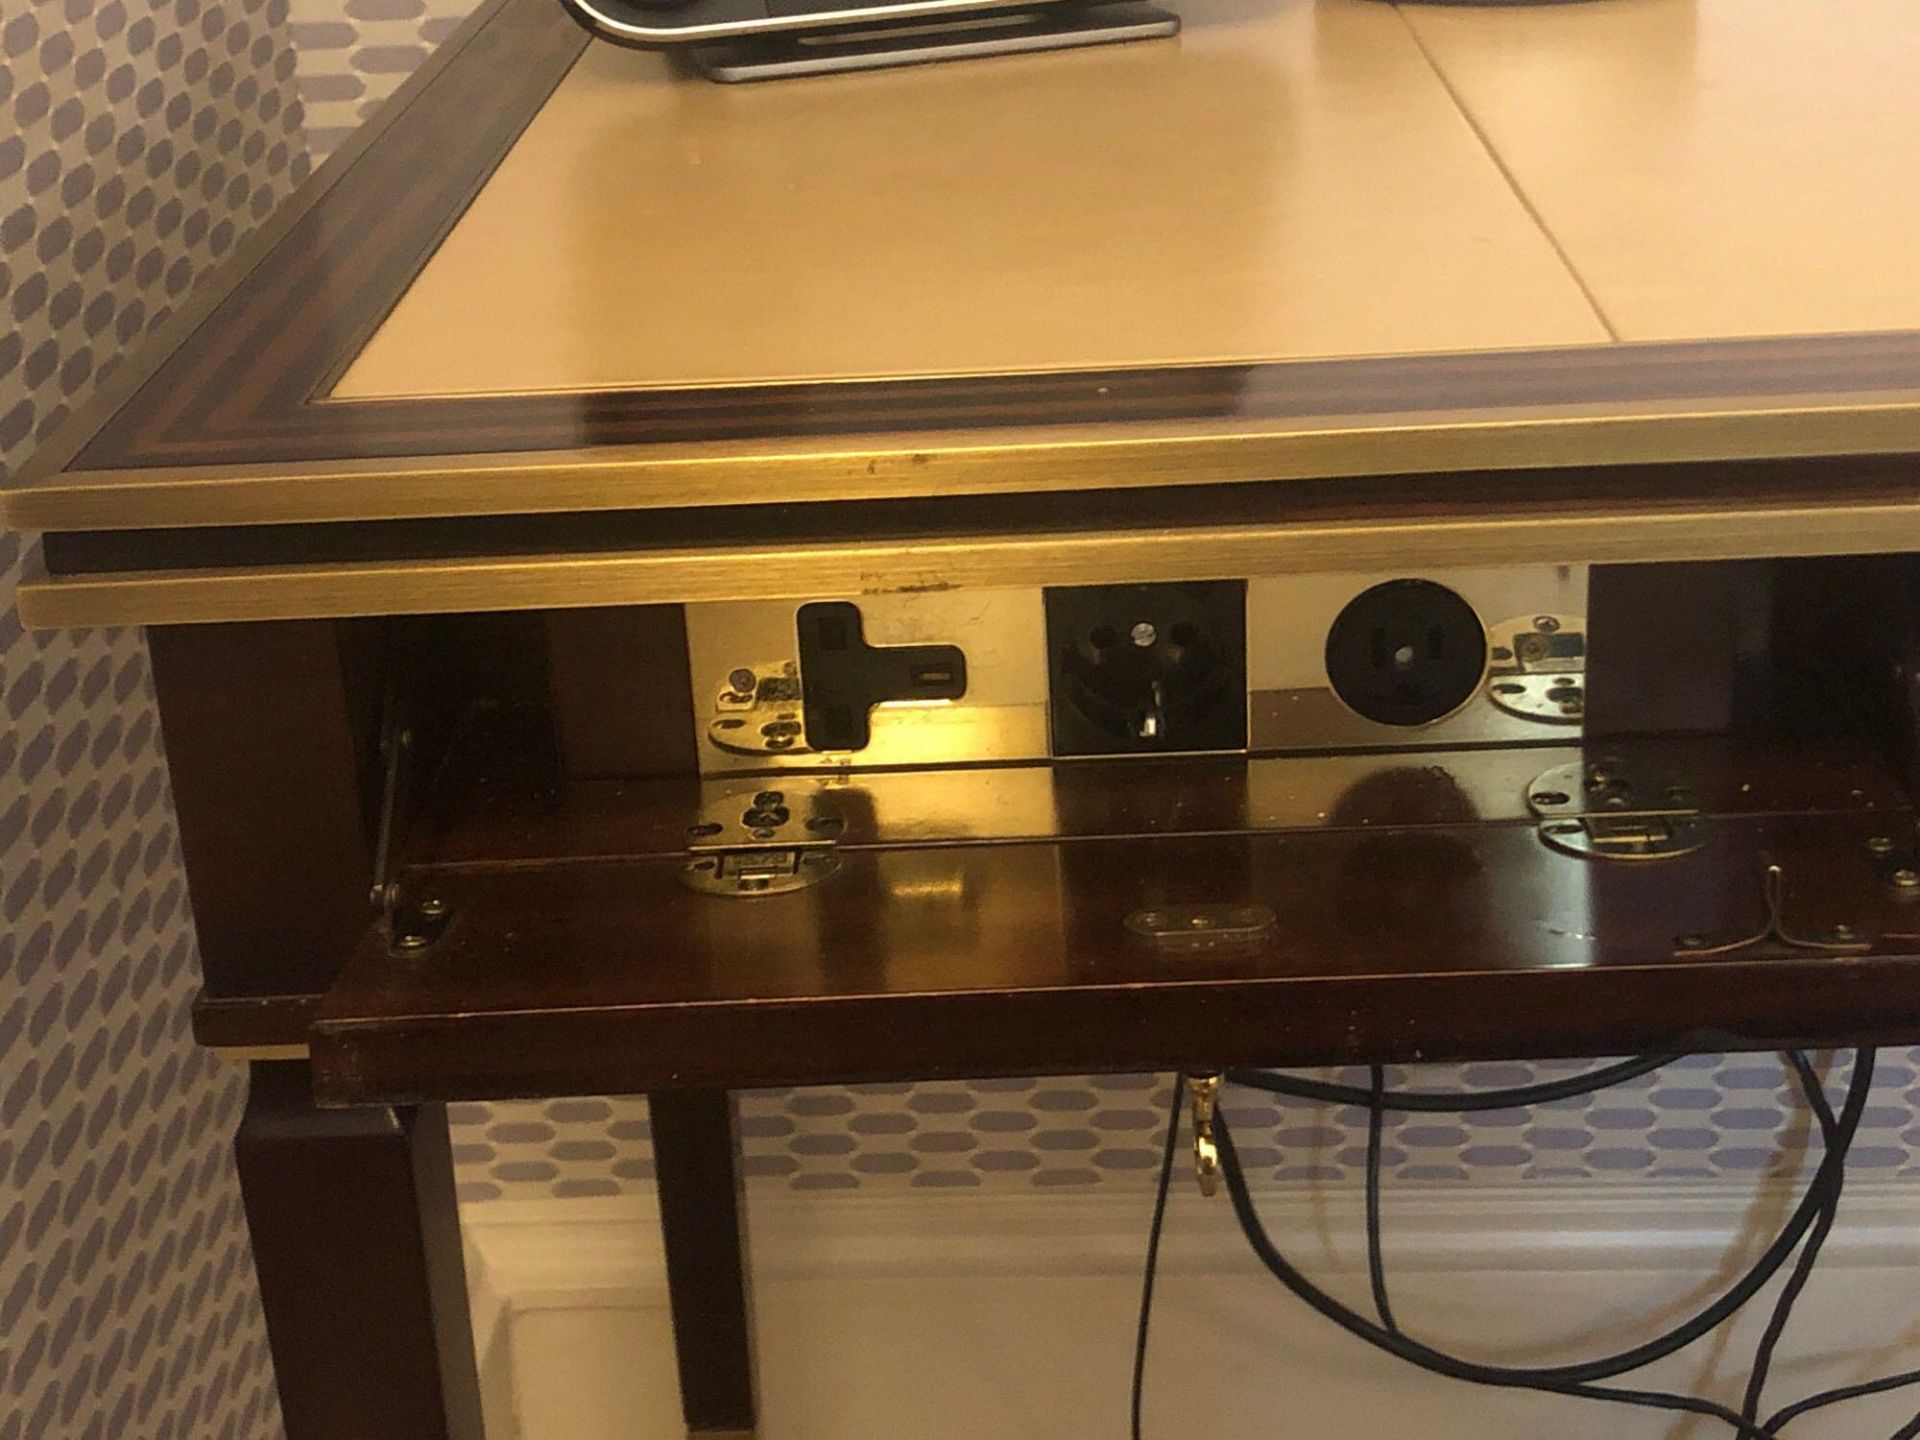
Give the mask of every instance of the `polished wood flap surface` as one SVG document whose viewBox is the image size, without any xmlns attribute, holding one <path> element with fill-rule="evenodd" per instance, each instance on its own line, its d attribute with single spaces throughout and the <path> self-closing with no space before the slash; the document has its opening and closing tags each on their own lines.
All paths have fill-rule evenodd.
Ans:
<svg viewBox="0 0 1920 1440">
<path fill-rule="evenodd" d="M 440 829 L 406 883 L 451 905 L 453 926 L 424 958 L 401 959 L 372 931 L 315 1018 L 311 1037 L 319 1088 L 332 1101 L 574 1092 L 709 1083 L 784 1084 L 1081 1069 L 1566 1055 L 1621 1048 L 1755 1047 L 1920 1035 L 1920 909 L 1889 884 L 1879 848 L 1912 845 L 1913 818 L 1889 776 L 1861 763 L 1734 756 L 1701 771 L 1706 843 L 1691 855 L 1660 861 L 1596 863 L 1549 848 L 1531 823 L 1476 797 L 1472 755 L 1441 762 L 1355 768 L 1348 783 L 1245 780 L 1232 803 L 1193 811 L 1198 833 L 1167 823 L 1150 784 L 1125 802 L 1100 802 L 1091 783 L 1054 792 L 1024 841 L 958 838 L 951 805 L 946 836 L 889 834 L 875 799 L 839 850 L 840 870 L 810 890 L 745 900 L 697 894 L 678 880 L 682 858 L 640 835 L 621 859 L 606 827 L 608 791 L 578 808 L 579 827 L 502 822 L 506 844 L 479 858 L 476 820 Z M 1135 936 L 1128 917 L 1206 904 L 1254 904 L 1273 912 L 1269 934 L 1205 950 L 1161 949 Z M 1767 872 L 1777 867 L 1782 905 L 1770 938 Z"/>
</svg>

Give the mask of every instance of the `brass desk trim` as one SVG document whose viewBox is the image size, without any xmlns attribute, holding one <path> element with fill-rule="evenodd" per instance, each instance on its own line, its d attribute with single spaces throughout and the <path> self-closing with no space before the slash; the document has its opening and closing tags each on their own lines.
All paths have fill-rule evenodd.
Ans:
<svg viewBox="0 0 1920 1440">
<path fill-rule="evenodd" d="M 472 558 L 168 572 L 123 572 L 40 579 L 19 587 L 22 621 L 34 627 L 225 622 L 872 594 L 922 589 L 1220 578 L 1314 570 L 1378 570 L 1532 563 L 1695 561 L 1875 553 L 1920 549 L 1920 491 L 1912 500 L 1854 503 L 1702 504 L 1685 507 L 1514 511 L 1457 518 L 1244 524 L 1157 531 L 977 535 L 961 539 L 665 549 L 644 552 Z"/>
<path fill-rule="evenodd" d="M 222 1062 L 239 1066 L 270 1062 L 304 1062 L 311 1058 L 311 1046 L 306 1043 L 271 1045 L 216 1045 L 201 1047 Z"/>
<path fill-rule="evenodd" d="M 1290 422 L 1225 421 L 1043 427 L 779 442 L 740 441 L 471 456 L 79 472 L 0 496 L 0 514 L 10 528 L 29 530 L 133 529 L 355 521 L 972 495 L 1562 467 L 1920 453 L 1920 391 L 1840 395 L 1797 404 L 1765 399 L 1714 406 L 1574 406 L 1526 411 L 1311 417 Z"/>
</svg>

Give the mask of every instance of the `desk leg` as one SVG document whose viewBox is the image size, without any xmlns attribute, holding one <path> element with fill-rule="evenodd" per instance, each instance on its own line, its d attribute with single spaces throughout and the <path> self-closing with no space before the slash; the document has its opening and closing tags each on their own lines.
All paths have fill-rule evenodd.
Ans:
<svg viewBox="0 0 1920 1440">
<path fill-rule="evenodd" d="M 410 1440 L 484 1440 L 450 1152 L 443 1107 L 319 1110 L 312 1104 L 309 1071 L 304 1063 L 256 1063 L 235 1151 L 288 1440 L 341 1440 L 345 1437 L 406 1437 Z"/>
<path fill-rule="evenodd" d="M 661 1216 L 683 1410 L 689 1435 L 709 1440 L 753 1435 L 757 1409 L 742 1192 L 732 1096 L 723 1090 L 656 1092 L 649 1097 Z"/>
</svg>

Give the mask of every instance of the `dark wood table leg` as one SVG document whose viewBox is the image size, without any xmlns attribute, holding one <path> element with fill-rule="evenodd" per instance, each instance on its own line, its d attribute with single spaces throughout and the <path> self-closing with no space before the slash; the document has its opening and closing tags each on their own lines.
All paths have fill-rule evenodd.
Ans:
<svg viewBox="0 0 1920 1440">
<path fill-rule="evenodd" d="M 345 1440 L 349 1437 L 406 1437 L 410 1440 L 484 1440 L 452 1166 L 443 1107 L 316 1109 L 305 1063 L 256 1063 L 251 1070 L 251 1095 L 234 1145 L 288 1440 Z"/>
<path fill-rule="evenodd" d="M 732 1095 L 720 1090 L 656 1092 L 649 1097 L 661 1216 L 683 1410 L 689 1435 L 702 1437 L 751 1436 L 756 1427 L 757 1401 L 743 1201 Z"/>
</svg>

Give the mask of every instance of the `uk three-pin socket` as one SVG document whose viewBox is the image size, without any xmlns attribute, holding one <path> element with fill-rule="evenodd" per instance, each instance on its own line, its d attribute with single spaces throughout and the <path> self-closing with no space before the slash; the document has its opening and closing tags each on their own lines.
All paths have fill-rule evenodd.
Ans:
<svg viewBox="0 0 1920 1440">
<path fill-rule="evenodd" d="M 967 684 L 966 660 L 960 648 L 947 644 L 872 646 L 866 642 L 859 606 L 846 602 L 817 602 L 801 606 L 797 615 L 799 669 L 806 741 L 814 751 L 859 751 L 871 740 L 871 712 L 875 706 L 888 701 L 954 700 L 965 696 Z"/>
<path fill-rule="evenodd" d="M 1389 726 L 1414 727 L 1434 723 L 1460 710 L 1478 691 L 1486 675 L 1488 654 L 1485 627 L 1471 606 L 1454 591 L 1428 579 L 1396 579 L 1372 587 L 1352 599 L 1334 620 L 1325 643 L 1325 669 L 1333 691 L 1349 708 L 1370 721 Z"/>
<path fill-rule="evenodd" d="M 1246 690 L 1245 584 L 1237 580 L 1049 589 L 1045 594 L 1054 754 L 1062 757 L 1244 749 L 1247 735 Z"/>
</svg>

